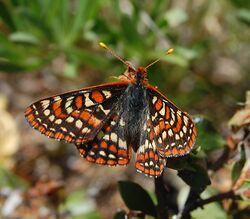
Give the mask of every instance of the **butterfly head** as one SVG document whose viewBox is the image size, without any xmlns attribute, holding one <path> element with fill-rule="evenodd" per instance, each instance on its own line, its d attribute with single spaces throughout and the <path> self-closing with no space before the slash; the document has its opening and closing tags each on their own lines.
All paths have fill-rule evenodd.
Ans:
<svg viewBox="0 0 250 219">
<path fill-rule="evenodd" d="M 135 73 L 135 83 L 138 84 L 146 84 L 148 80 L 147 70 L 143 67 L 139 67 Z"/>
</svg>

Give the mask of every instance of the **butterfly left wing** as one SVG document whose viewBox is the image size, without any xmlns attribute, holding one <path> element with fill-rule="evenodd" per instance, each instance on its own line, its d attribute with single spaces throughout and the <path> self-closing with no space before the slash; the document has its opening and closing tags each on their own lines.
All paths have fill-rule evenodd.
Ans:
<svg viewBox="0 0 250 219">
<path fill-rule="evenodd" d="M 189 115 L 179 109 L 164 96 L 158 91 L 153 87 L 149 85 L 147 88 L 149 100 L 149 106 L 151 118 L 156 139 L 157 139 L 156 145 L 160 155 L 163 157 L 181 156 L 189 153 L 193 146 L 194 145 L 197 134 L 195 126 Z"/>
<path fill-rule="evenodd" d="M 82 156 L 91 162 L 99 164 L 112 166 L 119 165 L 124 165 L 128 164 L 131 156 L 131 152 L 132 146 L 128 145 L 127 140 L 125 136 L 125 123 L 123 117 L 123 110 L 119 101 L 115 107 L 109 119 L 105 123 L 102 128 L 93 140 L 85 143 L 80 144 L 76 144 L 77 148 Z"/>
<path fill-rule="evenodd" d="M 36 129 L 46 136 L 60 140 L 64 140 L 68 142 L 81 143 L 92 140 L 102 127 L 111 114 L 119 99 L 123 95 L 128 83 L 118 82 L 96 86 L 91 87 L 58 95 L 40 100 L 34 103 L 27 108 L 25 112 L 25 115 L 29 123 Z"/>
</svg>

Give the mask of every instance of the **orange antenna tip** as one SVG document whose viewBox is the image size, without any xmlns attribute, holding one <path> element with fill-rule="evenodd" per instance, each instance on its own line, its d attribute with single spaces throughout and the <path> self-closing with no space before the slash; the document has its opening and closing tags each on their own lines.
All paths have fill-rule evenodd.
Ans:
<svg viewBox="0 0 250 219">
<path fill-rule="evenodd" d="M 167 54 L 172 54 L 174 52 L 174 48 L 169 48 L 171 49 L 168 49 L 166 54 L 169 55 Z"/>
<path fill-rule="evenodd" d="M 105 43 L 101 42 L 99 42 L 99 46 L 102 48 L 107 49 L 107 45 Z"/>
</svg>

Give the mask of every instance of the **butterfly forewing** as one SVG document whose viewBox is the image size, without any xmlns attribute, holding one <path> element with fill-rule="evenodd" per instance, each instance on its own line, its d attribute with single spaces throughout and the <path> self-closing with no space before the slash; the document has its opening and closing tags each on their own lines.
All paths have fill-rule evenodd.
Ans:
<svg viewBox="0 0 250 219">
<path fill-rule="evenodd" d="M 172 103 L 154 88 L 150 86 L 148 88 L 148 93 L 150 100 L 149 102 L 150 114 L 152 118 L 152 122 L 154 127 L 154 131 L 156 136 L 159 154 L 163 157 L 180 156 L 189 153 L 195 142 L 196 134 L 197 136 L 196 129 L 189 115 L 179 109 Z"/>
<path fill-rule="evenodd" d="M 25 114 L 28 121 L 34 128 L 39 130 L 43 134 L 49 137 L 70 142 L 81 143 L 92 140 L 101 129 L 106 120 L 108 119 L 111 114 L 113 109 L 126 88 L 128 84 L 124 83 L 119 82 L 87 88 L 59 95 L 41 100 L 33 104 L 26 109 Z"/>
</svg>

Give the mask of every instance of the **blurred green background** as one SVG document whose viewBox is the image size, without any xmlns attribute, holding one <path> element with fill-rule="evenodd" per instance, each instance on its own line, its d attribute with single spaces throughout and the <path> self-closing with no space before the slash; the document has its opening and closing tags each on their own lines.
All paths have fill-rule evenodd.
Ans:
<svg viewBox="0 0 250 219">
<path fill-rule="evenodd" d="M 149 82 L 157 87 L 172 101 L 178 106 L 191 114 L 199 114 L 206 115 L 222 133 L 226 136 L 226 123 L 238 107 L 237 102 L 244 102 L 246 90 L 250 88 L 250 1 L 240 0 L 210 0 L 157 0 L 153 1 L 111 0 L 34 0 L 0 0 L 0 122 L 3 128 L 0 132 L 1 149 L 0 164 L 8 173 L 18 175 L 24 183 L 17 180 L 10 180 L 13 176 L 0 175 L 2 187 L 10 185 L 14 188 L 25 187 L 32 185 L 45 175 L 54 180 L 61 180 L 64 184 L 64 193 L 73 195 L 64 206 L 60 203 L 55 206 L 73 212 L 88 213 L 88 218 L 99 218 L 99 214 L 106 218 L 110 218 L 116 208 L 123 206 L 119 196 L 115 191 L 116 182 L 107 180 L 107 175 L 114 179 L 132 179 L 136 178 L 150 189 L 153 185 L 150 181 L 135 173 L 134 167 L 113 169 L 91 165 L 80 159 L 74 147 L 47 139 L 31 129 L 25 120 L 23 112 L 28 105 L 40 98 L 58 93 L 115 80 L 111 76 L 118 76 L 126 70 L 125 66 L 98 46 L 98 41 L 103 41 L 119 55 L 132 63 L 135 67 L 144 66 L 160 56 L 170 47 L 175 48 L 175 52 L 149 69 Z M 77 197 L 87 206 L 85 210 L 74 208 L 78 204 L 72 204 Z M 71 192 L 79 188 L 89 198 L 79 197 Z M 37 208 L 42 205 L 41 201 L 34 204 Z M 109 194 L 103 197 L 103 192 Z"/>
</svg>

